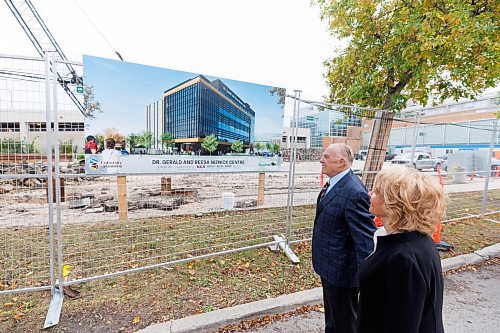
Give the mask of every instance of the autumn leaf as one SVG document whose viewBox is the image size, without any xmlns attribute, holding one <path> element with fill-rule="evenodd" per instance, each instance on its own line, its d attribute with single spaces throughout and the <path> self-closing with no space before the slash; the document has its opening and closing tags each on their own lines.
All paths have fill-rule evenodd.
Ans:
<svg viewBox="0 0 500 333">
<path fill-rule="evenodd" d="M 20 313 L 16 314 L 13 318 L 13 319 L 17 320 L 21 320 L 20 319 L 25 316 L 24 315 L 23 313 Z"/>
<path fill-rule="evenodd" d="M 132 321 L 132 324 L 136 325 L 140 323 L 141 321 L 141 317 L 139 316 L 135 316 Z"/>
</svg>

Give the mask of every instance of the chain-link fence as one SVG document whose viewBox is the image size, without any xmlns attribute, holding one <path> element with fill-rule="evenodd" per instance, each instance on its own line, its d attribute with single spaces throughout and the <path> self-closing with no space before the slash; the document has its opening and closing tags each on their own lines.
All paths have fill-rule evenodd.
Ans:
<svg viewBox="0 0 500 333">
<path fill-rule="evenodd" d="M 357 157 L 352 168 L 361 178 L 366 171 L 364 150 L 369 148 L 370 126 L 363 126 L 383 113 L 353 107 L 328 105 L 300 100 L 300 95 L 295 94 L 294 126 L 309 128 L 311 133 L 312 150 L 290 148 L 283 152 L 286 158 L 279 171 L 266 173 L 197 173 L 150 175 L 89 176 L 84 174 L 84 165 L 79 162 L 84 139 L 83 115 L 72 105 L 55 74 L 57 61 L 2 56 L 0 60 L 0 195 L 2 239 L 0 246 L 0 294 L 57 288 L 57 279 L 68 285 L 231 252 L 310 239 L 317 195 L 326 179 L 322 178 L 319 160 L 323 145 L 341 141 L 353 147 Z M 452 124 L 425 124 L 421 119 L 395 118 L 393 124 L 403 123 L 408 125 L 392 132 L 388 151 L 371 151 L 386 156 L 382 168 L 401 160 L 393 156 L 409 153 L 408 161 L 414 161 L 420 170 L 419 152 L 429 154 L 436 162 L 420 169 L 440 179 L 448 196 L 447 221 L 500 211 L 500 173 L 488 158 L 499 142 L 492 121 L 486 119 L 480 124 L 470 124 L 470 140 L 462 145 L 485 145 L 479 154 L 450 150 L 439 153 L 430 141 L 443 128 Z M 320 106 L 317 113 L 299 115 L 300 102 Z M 414 140 L 401 144 L 395 142 L 399 135 Z M 71 266 L 71 277 L 62 276 L 66 265 Z M 446 132 L 442 137 L 451 138 L 453 134 Z M 329 124 L 323 129 L 325 118 Z"/>
</svg>

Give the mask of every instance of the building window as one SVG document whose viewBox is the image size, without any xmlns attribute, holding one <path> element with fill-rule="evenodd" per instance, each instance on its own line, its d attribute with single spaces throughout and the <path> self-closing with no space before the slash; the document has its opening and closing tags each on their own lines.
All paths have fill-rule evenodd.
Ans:
<svg viewBox="0 0 500 333">
<path fill-rule="evenodd" d="M 286 143 L 287 141 L 287 136 L 282 136 L 282 143 Z"/>
<path fill-rule="evenodd" d="M 306 143 L 306 137 L 297 137 L 297 143 Z"/>
<path fill-rule="evenodd" d="M 0 123 L 0 132 L 20 132 L 20 123 L 18 122 L 4 122 Z"/>
<path fill-rule="evenodd" d="M 35 123 L 36 122 L 32 122 L 28 123 L 28 128 L 29 132 L 39 132 L 46 131 L 46 123 L 39 122 Z"/>
<path fill-rule="evenodd" d="M 75 132 L 79 131 L 83 132 L 84 130 L 84 123 L 82 122 L 61 122 L 63 123 L 58 123 L 58 127 L 59 131 L 66 132 Z"/>
</svg>

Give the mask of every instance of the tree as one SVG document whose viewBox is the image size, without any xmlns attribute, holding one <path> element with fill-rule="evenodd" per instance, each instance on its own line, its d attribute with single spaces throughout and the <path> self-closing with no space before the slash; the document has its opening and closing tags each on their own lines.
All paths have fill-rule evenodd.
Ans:
<svg viewBox="0 0 500 333">
<path fill-rule="evenodd" d="M 210 156 L 215 150 L 217 150 L 218 145 L 218 141 L 215 135 L 211 134 L 205 137 L 203 143 L 202 141 L 201 147 L 209 151 L 210 152 Z"/>
<path fill-rule="evenodd" d="M 95 136 L 95 142 L 98 147 L 99 145 L 101 149 L 104 149 L 105 147 L 105 137 L 101 133 L 97 133 L 97 134 L 93 136 Z"/>
<path fill-rule="evenodd" d="M 136 147 L 138 145 L 139 137 L 137 134 L 131 133 L 127 138 L 127 140 L 129 144 L 130 149 L 132 149 Z"/>
<path fill-rule="evenodd" d="M 111 138 L 115 140 L 115 142 L 120 144 L 123 145 L 125 141 L 125 136 L 119 133 L 117 129 L 115 128 L 106 128 L 104 131 L 104 139 L 108 139 Z"/>
<path fill-rule="evenodd" d="M 265 144 L 265 147 L 267 151 L 272 152 L 272 143 L 268 142 Z"/>
<path fill-rule="evenodd" d="M 239 153 L 243 151 L 243 145 L 241 141 L 239 140 L 237 140 L 233 142 L 231 146 L 231 150 L 237 153 Z"/>
<path fill-rule="evenodd" d="M 141 145 L 142 145 L 147 148 L 150 148 L 153 142 L 153 133 L 149 131 L 144 131 L 138 135 L 138 144 Z"/>
<path fill-rule="evenodd" d="M 255 143 L 254 146 L 254 150 L 258 152 L 259 152 L 264 149 L 264 145 L 260 143 Z"/>
<path fill-rule="evenodd" d="M 278 97 L 278 104 L 283 105 L 285 104 L 286 93 L 286 89 L 277 87 L 272 87 L 269 91 L 269 93 L 273 96 L 276 94 Z"/>
<path fill-rule="evenodd" d="M 455 99 L 462 97 L 474 98 L 485 89 L 497 85 L 500 72 L 499 55 L 498 4 L 494 1 L 436 0 L 424 1 L 370 0 L 365 1 L 347 0 L 313 0 L 321 9 L 321 18 L 328 20 L 331 32 L 345 43 L 343 48 L 337 50 L 337 56 L 325 62 L 327 69 L 326 76 L 330 90 L 328 101 L 341 104 L 349 104 L 397 112 L 403 109 L 409 99 L 422 105 L 439 102 L 451 97 Z M 386 113 L 374 122 L 365 171 L 378 171 L 383 164 L 387 142 L 393 119 L 393 113 Z M 370 190 L 376 172 L 365 172 L 362 177 L 366 187 Z"/>
<path fill-rule="evenodd" d="M 440 102 L 451 97 L 457 99 L 462 97 L 473 98 L 485 89 L 496 85 L 500 74 L 499 55 L 498 4 L 493 1 L 448 0 L 436 1 L 419 1 L 377 0 L 367 1 L 345 0 L 315 0 L 321 10 L 322 18 L 328 20 L 333 34 L 347 42 L 345 48 L 341 49 L 337 56 L 326 62 L 328 83 L 330 88 L 329 100 L 336 103 L 353 104 L 394 111 L 403 110 L 409 98 L 424 106 L 429 102 Z"/>
<path fill-rule="evenodd" d="M 162 133 L 161 139 L 162 147 L 166 147 L 169 148 L 173 147 L 174 144 L 173 139 L 172 133 L 168 132 L 167 132 L 163 134 Z"/>
<path fill-rule="evenodd" d="M 272 144 L 271 149 L 272 152 L 275 153 L 279 153 L 281 149 L 280 145 L 275 143 L 276 144 Z"/>
<path fill-rule="evenodd" d="M 93 86 L 89 86 L 85 85 L 84 88 L 84 92 L 83 96 L 84 100 L 84 116 L 91 119 L 95 118 L 95 114 L 101 112 L 101 106 L 100 102 L 96 100 L 93 91 Z"/>
</svg>

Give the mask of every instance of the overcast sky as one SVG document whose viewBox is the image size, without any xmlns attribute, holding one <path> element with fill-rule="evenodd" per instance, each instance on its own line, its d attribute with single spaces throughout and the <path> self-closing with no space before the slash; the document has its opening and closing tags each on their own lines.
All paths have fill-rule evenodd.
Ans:
<svg viewBox="0 0 500 333">
<path fill-rule="evenodd" d="M 323 61 L 332 56 L 336 41 L 327 31 L 327 23 L 320 21 L 318 8 L 310 6 L 310 0 L 176 0 L 143 0 L 139 1 L 119 0 L 31 0 L 59 44 L 70 60 L 82 61 L 82 54 L 118 59 L 113 51 L 86 18 L 78 6 L 86 13 L 114 48 L 119 51 L 126 61 L 222 77 L 274 86 L 285 87 L 291 95 L 294 89 L 301 89 L 303 98 L 320 99 L 327 91 L 323 77 L 324 70 Z M 0 28 L 2 33 L 1 54 L 37 55 L 33 47 L 3 0 L 0 4 Z"/>
</svg>

